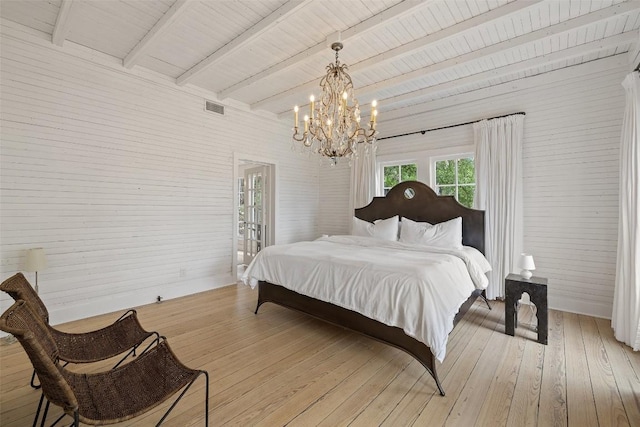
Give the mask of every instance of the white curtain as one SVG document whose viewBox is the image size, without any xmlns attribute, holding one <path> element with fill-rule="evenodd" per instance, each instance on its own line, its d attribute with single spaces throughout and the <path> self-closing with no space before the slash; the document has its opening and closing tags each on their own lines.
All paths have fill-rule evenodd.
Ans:
<svg viewBox="0 0 640 427">
<path fill-rule="evenodd" d="M 640 350 L 640 165 L 640 154 L 638 139 L 640 128 L 640 75 L 636 71 L 626 77 L 622 84 L 626 91 L 626 106 L 622 124 L 620 155 L 620 203 L 616 273 L 612 322 L 616 338 L 630 346 L 636 351 Z"/>
<path fill-rule="evenodd" d="M 350 209 L 350 214 L 353 215 L 354 209 L 366 206 L 373 198 L 376 194 L 376 161 L 375 146 L 367 143 L 358 143 L 356 154 L 352 159 L 351 172 L 351 186 Z"/>
<path fill-rule="evenodd" d="M 488 274 L 489 282 L 486 295 L 490 299 L 504 297 L 504 279 L 509 273 L 517 271 L 517 264 L 522 248 L 523 221 L 522 206 L 522 151 L 524 115 L 513 115 L 507 117 L 489 120 L 484 120 L 474 124 L 476 184 L 475 208 L 485 210 L 485 254 L 494 269 Z"/>
</svg>

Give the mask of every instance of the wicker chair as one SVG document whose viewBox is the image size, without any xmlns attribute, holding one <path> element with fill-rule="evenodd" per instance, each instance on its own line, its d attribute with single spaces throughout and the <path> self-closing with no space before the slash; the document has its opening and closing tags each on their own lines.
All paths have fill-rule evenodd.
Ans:
<svg viewBox="0 0 640 427">
<path fill-rule="evenodd" d="M 112 324 L 99 330 L 83 333 L 67 333 L 57 330 L 49 325 L 49 314 L 47 308 L 22 273 L 17 273 L 0 284 L 0 290 L 7 292 L 15 301 L 22 300 L 26 301 L 34 312 L 43 322 L 47 327 L 59 351 L 58 358 L 66 363 L 90 363 L 108 359 L 127 352 L 114 367 L 118 367 L 130 354 L 135 356 L 137 348 L 151 337 L 155 338 L 147 345 L 148 349 L 161 336 L 156 332 L 149 332 L 143 329 L 139 321 L 135 310 L 130 310 L 126 312 Z M 40 387 L 35 384 L 35 370 L 31 379 L 31 386 L 36 389 Z"/>
<path fill-rule="evenodd" d="M 14 303 L 0 318 L 0 330 L 10 333 L 17 337 L 28 355 L 41 382 L 42 394 L 34 420 L 34 427 L 40 417 L 43 400 L 47 400 L 42 417 L 42 426 L 45 422 L 50 403 L 61 407 L 64 412 L 52 425 L 57 424 L 66 414 L 74 418 L 73 426 L 78 426 L 80 422 L 92 425 L 111 424 L 128 420 L 146 412 L 167 400 L 181 389 L 183 390 L 156 425 L 160 425 L 199 376 L 203 373 L 206 381 L 205 392 L 205 425 L 208 425 L 209 377 L 206 371 L 187 368 L 177 358 L 163 337 L 159 340 L 158 344 L 127 364 L 104 372 L 92 374 L 82 374 L 69 371 L 57 363 L 59 358 L 59 350 L 49 328 L 32 310 L 26 302 L 21 300 Z"/>
</svg>

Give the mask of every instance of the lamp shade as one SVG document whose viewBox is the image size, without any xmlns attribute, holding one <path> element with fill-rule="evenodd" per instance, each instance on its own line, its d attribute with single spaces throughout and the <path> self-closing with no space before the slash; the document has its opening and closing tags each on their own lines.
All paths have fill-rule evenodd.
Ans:
<svg viewBox="0 0 640 427">
<path fill-rule="evenodd" d="M 524 253 L 522 253 L 521 256 L 520 264 L 520 268 L 524 270 L 535 270 L 535 265 L 534 260 L 532 255 Z"/>
<path fill-rule="evenodd" d="M 35 272 L 43 270 L 47 267 L 47 263 L 45 253 L 43 248 L 34 248 L 27 250 L 27 253 L 25 267 L 25 271 L 31 272 Z"/>
</svg>

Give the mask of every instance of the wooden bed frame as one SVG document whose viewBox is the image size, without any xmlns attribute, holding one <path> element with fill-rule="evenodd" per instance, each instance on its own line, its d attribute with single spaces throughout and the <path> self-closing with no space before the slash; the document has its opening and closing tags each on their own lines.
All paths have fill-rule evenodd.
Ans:
<svg viewBox="0 0 640 427">
<path fill-rule="evenodd" d="M 417 181 L 408 181 L 399 184 L 392 188 L 385 197 L 375 197 L 369 205 L 355 210 L 355 217 L 371 222 L 380 219 L 386 219 L 396 215 L 416 221 L 435 224 L 461 216 L 463 220 L 463 245 L 474 247 L 484 254 L 484 211 L 470 209 L 461 205 L 451 196 L 439 196 L 429 187 Z M 281 286 L 260 280 L 256 315 L 262 303 L 271 302 L 304 313 L 325 321 L 362 334 L 398 348 L 408 353 L 421 362 L 434 379 L 441 395 L 445 395 L 436 371 L 436 359 L 427 345 L 405 334 L 401 328 L 389 326 L 353 311 L 297 293 Z M 466 313 L 479 295 L 486 301 L 485 291 L 476 289 L 462 305 L 454 319 L 454 327 Z"/>
</svg>

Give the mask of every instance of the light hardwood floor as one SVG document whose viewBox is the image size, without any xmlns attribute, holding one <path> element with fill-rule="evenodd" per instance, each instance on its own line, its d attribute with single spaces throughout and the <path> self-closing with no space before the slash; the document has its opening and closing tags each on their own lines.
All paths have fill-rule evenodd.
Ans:
<svg viewBox="0 0 640 427">
<path fill-rule="evenodd" d="M 478 301 L 450 335 L 447 358 L 437 368 L 447 396 L 439 396 L 432 378 L 416 360 L 401 351 L 273 304 L 264 304 L 257 316 L 253 314 L 257 293 L 246 286 L 233 286 L 138 308 L 139 317 L 146 328 L 165 334 L 178 357 L 188 366 L 208 370 L 211 376 L 210 425 L 308 426 L 312 425 L 393 426 L 504 426 L 536 425 L 543 426 L 640 426 L 640 355 L 613 339 L 610 321 L 555 311 L 550 312 L 549 346 L 535 343 L 535 332 L 522 325 L 516 331 L 516 338 L 504 335 L 504 304 L 495 301 L 491 312 Z M 28 386 L 31 365 L 20 345 L 0 346 L 0 426 L 29 426 L 40 394 Z M 200 379 L 178 405 L 165 424 L 169 426 L 203 425 L 203 383 Z M 64 325 L 59 328 L 76 332 L 100 327 L 118 317 L 113 313 Z M 168 404 L 122 425 L 136 426 L 155 425 Z M 531 311 L 525 306 L 521 311 L 521 323 L 531 322 Z M 94 365 L 80 368 L 88 371 L 100 369 Z"/>
</svg>

